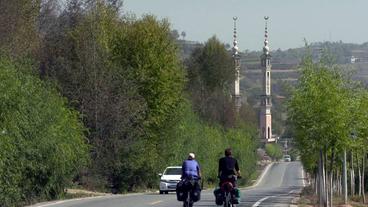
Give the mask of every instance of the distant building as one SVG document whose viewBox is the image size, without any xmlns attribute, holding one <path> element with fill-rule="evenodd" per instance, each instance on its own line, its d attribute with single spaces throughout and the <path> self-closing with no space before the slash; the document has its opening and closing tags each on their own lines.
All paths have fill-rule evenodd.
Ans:
<svg viewBox="0 0 368 207">
<path fill-rule="evenodd" d="M 350 58 L 350 63 L 359 63 L 357 62 L 363 63 L 367 63 L 368 61 L 368 52 L 367 50 L 359 49 L 355 49 L 357 50 L 352 50 L 351 53 L 352 56 Z"/>
<path fill-rule="evenodd" d="M 351 64 L 358 62 L 358 58 L 356 58 L 353 56 L 352 55 L 350 59 L 350 63 L 353 63 Z"/>
</svg>

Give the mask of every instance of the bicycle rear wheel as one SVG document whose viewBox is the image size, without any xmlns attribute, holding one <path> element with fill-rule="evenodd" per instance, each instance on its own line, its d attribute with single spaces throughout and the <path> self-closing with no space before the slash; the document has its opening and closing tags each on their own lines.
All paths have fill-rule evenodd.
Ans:
<svg viewBox="0 0 368 207">
<path fill-rule="evenodd" d="M 183 202 L 183 207 L 193 207 L 193 202 L 192 202 L 190 194 L 191 194 L 189 190 L 186 200 Z"/>
</svg>

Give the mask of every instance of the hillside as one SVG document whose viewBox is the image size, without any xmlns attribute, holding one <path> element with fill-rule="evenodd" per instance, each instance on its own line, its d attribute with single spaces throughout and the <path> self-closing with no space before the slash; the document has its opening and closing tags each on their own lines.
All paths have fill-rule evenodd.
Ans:
<svg viewBox="0 0 368 207">
<path fill-rule="evenodd" d="M 286 117 L 285 101 L 289 96 L 289 88 L 297 82 L 299 76 L 298 69 L 303 57 L 309 52 L 312 57 L 314 62 L 319 62 L 321 58 L 327 59 L 332 63 L 337 64 L 353 75 L 354 79 L 362 80 L 363 82 L 368 83 L 368 42 L 363 44 L 354 44 L 339 42 L 320 42 L 310 44 L 308 49 L 304 47 L 300 48 L 295 48 L 284 50 L 279 49 L 272 51 L 272 85 L 273 107 L 273 116 L 274 134 L 283 135 Z M 258 110 L 259 102 L 259 96 L 262 90 L 261 81 L 262 76 L 260 62 L 261 51 L 246 51 L 241 53 L 241 74 L 242 78 L 240 84 L 243 101 L 253 106 L 255 110 Z M 202 46 L 200 42 L 181 40 L 176 41 L 180 51 L 180 55 L 183 60 L 187 59 L 194 50 L 194 49 Z M 329 54 L 327 58 L 325 54 Z"/>
</svg>

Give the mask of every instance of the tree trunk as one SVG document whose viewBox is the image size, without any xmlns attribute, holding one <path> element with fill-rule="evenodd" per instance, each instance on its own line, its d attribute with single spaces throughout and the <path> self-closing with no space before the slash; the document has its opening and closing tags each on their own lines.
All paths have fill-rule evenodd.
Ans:
<svg viewBox="0 0 368 207">
<path fill-rule="evenodd" d="M 322 164 L 323 170 L 322 168 L 323 172 L 323 201 L 324 207 L 327 207 L 328 205 L 328 181 L 326 169 L 327 170 L 326 164 L 327 162 L 326 155 L 326 151 L 323 151 L 322 154 Z"/>
<path fill-rule="evenodd" d="M 336 176 L 335 180 L 336 186 L 335 191 L 338 196 L 341 196 L 340 189 L 340 182 L 339 181 L 340 177 L 339 173 L 339 169 L 337 169 L 336 172 Z"/>
<path fill-rule="evenodd" d="M 318 189 L 319 188 L 318 185 L 318 174 L 317 172 L 314 176 L 314 183 L 315 195 L 319 195 L 318 192 L 319 192 Z"/>
<path fill-rule="evenodd" d="M 335 149 L 333 146 L 332 151 L 330 164 L 329 175 L 329 194 L 330 192 L 329 198 L 329 202 L 328 202 L 330 207 L 332 207 L 333 190 L 333 169 L 335 153 Z M 327 155 L 326 157 L 326 164 L 327 162 Z"/>
<path fill-rule="evenodd" d="M 329 203 L 330 207 L 333 207 L 333 175 L 331 172 L 330 177 L 330 194 L 329 199 L 330 199 Z"/>
<path fill-rule="evenodd" d="M 337 192 L 339 196 L 342 196 L 342 174 L 341 176 L 340 171 L 337 171 Z"/>
<path fill-rule="evenodd" d="M 326 199 L 325 203 L 326 206 L 330 206 L 330 191 L 332 183 L 330 182 L 331 178 L 330 173 L 328 171 L 327 163 L 327 159 L 325 159 L 325 181 L 326 179 L 325 192 L 326 192 L 325 195 Z"/>
<path fill-rule="evenodd" d="M 343 156 L 343 182 L 342 181 L 343 186 L 344 202 L 344 204 L 347 204 L 347 173 L 346 158 L 346 149 L 344 149 Z"/>
<path fill-rule="evenodd" d="M 336 170 L 335 185 L 334 191 L 338 196 L 342 196 L 341 195 L 339 191 L 340 190 L 339 187 L 340 187 L 339 184 L 339 170 L 338 169 Z"/>
<path fill-rule="evenodd" d="M 323 155 L 322 150 L 321 148 L 319 154 L 318 171 L 318 188 L 319 202 L 319 206 L 322 207 L 324 206 L 324 198 L 323 194 L 324 189 L 323 180 Z"/>
<path fill-rule="evenodd" d="M 353 167 L 354 165 L 353 158 L 354 160 L 353 156 L 353 152 L 351 152 L 350 161 L 350 195 L 353 196 L 355 195 L 355 188 L 354 184 L 355 186 L 354 175 L 354 167 Z"/>
<path fill-rule="evenodd" d="M 357 159 L 358 173 L 358 177 L 359 179 L 358 190 L 359 188 L 358 193 L 360 197 L 362 194 L 362 190 L 360 189 L 362 189 L 361 185 L 362 181 L 361 170 L 359 159 L 360 161 L 359 156 L 357 152 L 356 157 L 357 157 L 356 161 Z"/>
<path fill-rule="evenodd" d="M 364 150 L 363 154 L 362 163 L 362 185 L 361 183 L 362 188 L 363 202 L 364 203 L 366 203 L 365 194 L 365 181 L 364 183 L 365 175 L 365 161 L 366 155 Z"/>
</svg>

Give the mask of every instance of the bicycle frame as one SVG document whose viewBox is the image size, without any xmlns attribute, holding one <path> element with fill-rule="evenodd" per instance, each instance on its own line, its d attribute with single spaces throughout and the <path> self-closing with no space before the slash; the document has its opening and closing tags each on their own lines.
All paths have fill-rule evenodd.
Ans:
<svg viewBox="0 0 368 207">
<path fill-rule="evenodd" d="M 223 206 L 226 207 L 232 207 L 236 206 L 232 203 L 232 198 L 233 184 L 232 186 L 231 182 L 227 182 L 223 183 L 222 189 L 224 193 L 224 202 Z"/>
<path fill-rule="evenodd" d="M 188 190 L 187 195 L 187 197 L 185 201 L 183 201 L 183 207 L 192 207 L 193 205 L 192 199 L 191 198 L 191 194 L 192 190 Z"/>
<path fill-rule="evenodd" d="M 225 192 L 225 196 L 224 207 L 231 207 L 232 206 L 231 199 L 231 193 L 229 192 Z"/>
<path fill-rule="evenodd" d="M 192 196 L 191 196 L 193 191 L 193 187 L 194 187 L 196 182 L 198 181 L 191 179 L 190 181 L 191 185 L 190 183 L 191 188 L 187 191 L 187 197 L 183 202 L 183 207 L 192 207 L 194 202 L 193 201 Z"/>
</svg>

